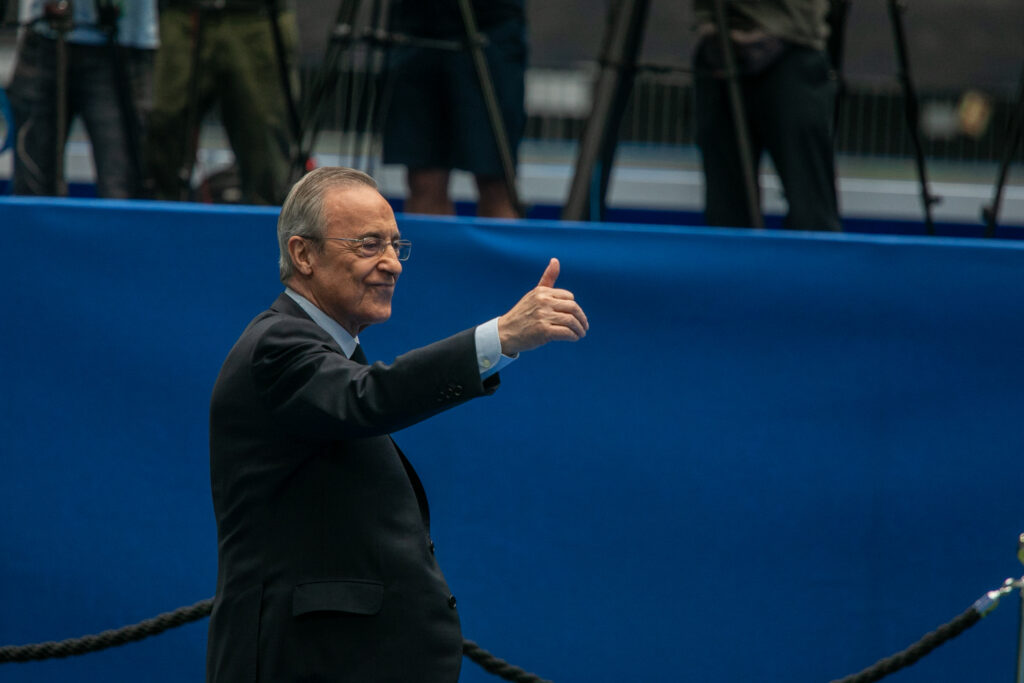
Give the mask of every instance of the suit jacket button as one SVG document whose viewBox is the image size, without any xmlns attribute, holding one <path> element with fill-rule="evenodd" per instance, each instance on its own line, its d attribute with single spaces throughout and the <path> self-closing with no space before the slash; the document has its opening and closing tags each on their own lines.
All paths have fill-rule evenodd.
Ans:
<svg viewBox="0 0 1024 683">
<path fill-rule="evenodd" d="M 435 554 L 435 545 L 433 541 L 431 540 L 429 544 L 429 550 L 431 554 Z"/>
<path fill-rule="evenodd" d="M 456 605 L 456 599 L 454 595 L 450 595 L 447 602 L 450 609 L 455 609 Z"/>
</svg>

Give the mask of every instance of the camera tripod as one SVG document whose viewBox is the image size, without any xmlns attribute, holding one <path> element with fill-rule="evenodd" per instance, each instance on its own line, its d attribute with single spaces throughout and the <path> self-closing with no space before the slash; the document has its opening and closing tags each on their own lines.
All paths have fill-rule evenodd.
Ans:
<svg viewBox="0 0 1024 683">
<path fill-rule="evenodd" d="M 506 191 L 519 216 L 524 214 L 516 187 L 516 173 L 510 144 L 484 50 L 488 40 L 479 30 L 469 0 L 457 0 L 465 34 L 462 40 L 446 40 L 412 36 L 390 30 L 390 4 L 385 0 L 371 0 L 367 7 L 362 6 L 360 0 L 341 0 L 319 73 L 305 100 L 299 130 L 297 164 L 312 154 L 322 124 L 324 103 L 338 89 L 347 94 L 347 121 L 354 131 L 349 140 L 352 165 L 370 172 L 373 157 L 373 146 L 380 137 L 390 100 L 391 85 L 386 65 L 389 48 L 406 46 L 453 51 L 467 50 L 471 57 L 500 159 Z M 366 77 L 356 77 L 357 67 L 362 67 Z"/>
<path fill-rule="evenodd" d="M 642 68 L 637 62 L 650 0 L 618 0 L 612 8 L 606 27 L 600 58 L 601 69 L 594 90 L 594 105 L 581 136 L 575 173 L 562 217 L 566 220 L 601 220 L 605 213 L 608 184 L 620 127 L 636 73 Z M 732 117 L 743 182 L 742 193 L 751 226 L 762 227 L 755 163 L 745 117 L 734 48 L 730 39 L 725 0 L 712 0 L 713 19 L 720 41 L 729 107 Z M 899 70 L 898 75 L 905 101 L 905 120 L 914 153 L 927 234 L 934 234 L 932 206 L 941 200 L 930 192 L 920 134 L 917 97 L 911 76 L 902 19 L 903 3 L 898 0 L 887 0 Z M 827 51 L 838 76 L 839 86 L 833 120 L 833 131 L 838 129 L 839 105 L 845 89 L 841 73 L 846 15 L 850 5 L 850 0 L 830 0 L 829 23 L 831 30 Z"/>
<path fill-rule="evenodd" d="M 584 127 L 579 146 L 576 168 L 562 216 L 562 220 L 604 220 L 608 186 L 621 124 L 637 72 L 641 70 L 675 71 L 688 72 L 686 67 L 640 65 L 637 61 L 650 4 L 650 0 L 619 0 L 611 8 L 607 22 L 599 60 L 601 68 L 594 90 L 594 105 Z M 724 62 L 727 92 L 743 180 L 743 195 L 751 227 L 763 227 L 756 173 L 749 133 L 745 117 L 734 48 L 729 37 L 724 0 L 713 0 L 712 7 Z"/>
</svg>

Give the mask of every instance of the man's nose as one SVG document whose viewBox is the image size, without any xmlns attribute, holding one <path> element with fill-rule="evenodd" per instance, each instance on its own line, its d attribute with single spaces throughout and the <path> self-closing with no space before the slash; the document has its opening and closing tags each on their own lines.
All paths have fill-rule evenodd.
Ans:
<svg viewBox="0 0 1024 683">
<path fill-rule="evenodd" d="M 394 273 L 396 276 L 402 272 L 402 265 L 398 258 L 398 254 L 396 249 L 393 245 L 389 243 L 381 254 L 378 260 L 378 267 L 388 272 Z"/>
</svg>

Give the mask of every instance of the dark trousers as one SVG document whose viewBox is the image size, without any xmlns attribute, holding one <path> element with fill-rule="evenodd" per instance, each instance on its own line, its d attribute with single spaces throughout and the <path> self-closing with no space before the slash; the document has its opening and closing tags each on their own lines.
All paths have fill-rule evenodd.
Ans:
<svg viewBox="0 0 1024 683">
<path fill-rule="evenodd" d="M 67 128 L 76 116 L 80 116 L 90 139 L 96 174 L 97 195 L 106 198 L 129 198 L 139 196 L 142 190 L 140 173 L 134 162 L 140 150 L 132 148 L 120 99 L 111 48 L 105 45 L 84 45 L 67 43 Z M 17 62 L 9 89 L 9 95 L 16 128 L 13 185 L 13 193 L 20 195 L 58 195 L 63 185 L 63 178 L 56 178 L 57 130 L 56 82 L 57 76 L 56 41 L 28 31 L 23 37 L 18 47 Z M 119 53 L 126 61 L 125 72 L 130 82 L 138 132 L 143 129 L 151 100 L 154 51 L 126 47 Z"/>
<path fill-rule="evenodd" d="M 755 75 L 741 75 L 741 90 L 752 147 L 755 170 L 764 151 L 769 153 L 782 184 L 788 206 L 784 227 L 791 229 L 836 231 L 841 230 L 837 205 L 832 125 L 836 86 L 825 53 L 807 48 L 791 45 L 768 67 Z M 707 224 L 715 226 L 751 227 L 744 195 L 744 183 L 726 80 L 712 76 L 698 53 L 695 63 L 696 137 L 703 158 Z"/>
</svg>

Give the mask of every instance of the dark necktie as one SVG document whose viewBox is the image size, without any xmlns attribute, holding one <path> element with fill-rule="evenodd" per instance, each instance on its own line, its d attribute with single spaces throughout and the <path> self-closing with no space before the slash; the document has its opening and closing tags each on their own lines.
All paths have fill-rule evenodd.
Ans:
<svg viewBox="0 0 1024 683">
<path fill-rule="evenodd" d="M 357 345 L 355 349 L 349 359 L 360 364 L 366 365 L 368 364 L 366 356 L 362 349 L 361 345 Z"/>
</svg>

